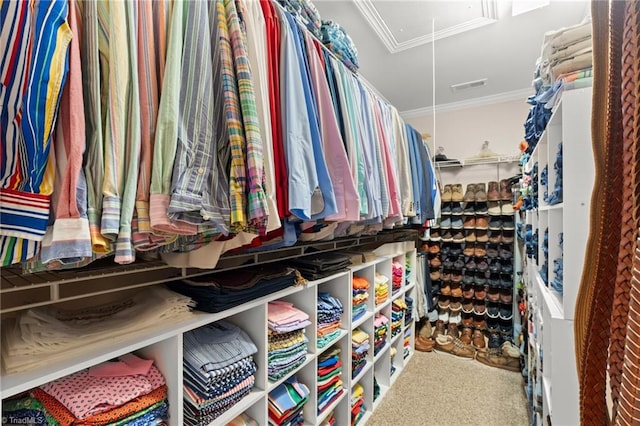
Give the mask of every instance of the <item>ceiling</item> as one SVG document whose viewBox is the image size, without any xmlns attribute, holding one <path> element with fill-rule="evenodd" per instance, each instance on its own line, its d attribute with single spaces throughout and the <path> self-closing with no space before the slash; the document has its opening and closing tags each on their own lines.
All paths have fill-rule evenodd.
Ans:
<svg viewBox="0 0 640 426">
<path fill-rule="evenodd" d="M 588 15 L 590 8 L 588 0 L 497 0 L 313 0 L 322 20 L 333 20 L 341 25 L 353 40 L 358 52 L 359 74 L 385 98 L 407 116 L 430 113 L 433 106 L 435 79 L 435 100 L 436 110 L 501 100 L 523 99 L 532 93 L 531 84 L 536 60 L 539 56 L 544 33 L 580 23 Z M 450 86 L 477 81 L 472 87 L 455 90 Z M 527 11 L 540 4 L 544 6 Z"/>
</svg>

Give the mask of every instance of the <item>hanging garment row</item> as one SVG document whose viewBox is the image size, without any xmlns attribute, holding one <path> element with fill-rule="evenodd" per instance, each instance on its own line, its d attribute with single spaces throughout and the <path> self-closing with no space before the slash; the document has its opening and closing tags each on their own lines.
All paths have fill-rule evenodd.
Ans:
<svg viewBox="0 0 640 426">
<path fill-rule="evenodd" d="M 160 252 L 167 263 L 177 266 L 214 267 L 220 254 L 233 250 L 264 250 L 304 241 L 375 232 L 407 223 L 422 224 L 434 217 L 433 202 L 438 192 L 431 157 L 418 132 L 403 121 L 397 110 L 374 93 L 279 4 L 270 0 L 152 1 L 131 2 L 42 0 L 33 2 L 4 2 L 0 7 L 5 23 L 0 30 L 3 53 L 0 70 L 5 91 L 1 94 L 0 251 L 3 266 L 22 262 L 27 271 L 79 267 L 111 254 L 120 265 L 134 262 L 137 252 Z"/>
</svg>

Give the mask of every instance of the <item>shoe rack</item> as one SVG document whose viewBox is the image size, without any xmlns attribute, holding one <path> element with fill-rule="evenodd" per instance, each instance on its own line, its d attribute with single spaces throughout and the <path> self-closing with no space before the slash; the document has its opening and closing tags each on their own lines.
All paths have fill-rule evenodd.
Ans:
<svg viewBox="0 0 640 426">
<path fill-rule="evenodd" d="M 465 343 L 470 344 L 473 331 L 479 331 L 485 336 L 485 347 L 500 348 L 505 341 L 514 342 L 514 287 L 514 241 L 515 229 L 511 185 L 508 180 L 468 184 L 464 193 L 461 184 L 446 184 L 442 193 L 441 221 L 431 228 L 420 249 L 427 253 L 430 276 L 438 313 L 434 334 L 445 334 L 460 338 Z"/>
<path fill-rule="evenodd" d="M 574 345 L 574 309 L 582 271 L 589 226 L 590 200 L 594 182 L 594 169 L 593 154 L 590 148 L 591 87 L 564 92 L 550 119 L 545 131 L 524 166 L 521 182 L 523 203 L 519 215 L 518 236 L 523 242 L 522 271 L 527 293 L 527 374 L 526 392 L 529 398 L 535 425 L 545 424 L 550 417 L 552 424 L 579 424 L 578 389 Z"/>
</svg>

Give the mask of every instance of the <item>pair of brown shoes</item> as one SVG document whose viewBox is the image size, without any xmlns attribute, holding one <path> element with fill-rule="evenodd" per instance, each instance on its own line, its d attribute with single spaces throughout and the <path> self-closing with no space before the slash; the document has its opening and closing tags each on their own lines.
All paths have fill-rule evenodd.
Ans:
<svg viewBox="0 0 640 426">
<path fill-rule="evenodd" d="M 450 335 L 438 335 L 435 339 L 434 351 L 442 353 L 446 353 L 470 360 L 474 359 L 476 355 L 476 350 L 469 345 L 464 343 L 460 338 Z"/>
<path fill-rule="evenodd" d="M 520 372 L 521 370 L 519 357 L 517 358 L 510 356 L 503 351 L 502 348 L 490 348 L 485 352 L 477 354 L 476 359 L 483 364 L 488 366 L 516 372 Z"/>
<path fill-rule="evenodd" d="M 490 201 L 511 201 L 513 197 L 512 192 L 512 186 L 509 180 L 504 179 L 499 182 L 495 181 L 489 181 L 488 186 L 487 199 Z"/>
<path fill-rule="evenodd" d="M 463 202 L 463 194 L 462 192 L 463 188 L 461 184 L 446 184 L 441 195 L 441 202 Z"/>
<path fill-rule="evenodd" d="M 420 329 L 416 337 L 415 344 L 415 350 L 423 352 L 431 352 L 434 346 L 434 342 L 432 336 L 433 331 L 430 321 L 426 320 Z"/>
<path fill-rule="evenodd" d="M 468 202 L 483 202 L 487 201 L 487 195 L 485 183 L 478 183 L 474 184 L 467 184 L 467 190 L 463 198 L 463 201 Z"/>
</svg>

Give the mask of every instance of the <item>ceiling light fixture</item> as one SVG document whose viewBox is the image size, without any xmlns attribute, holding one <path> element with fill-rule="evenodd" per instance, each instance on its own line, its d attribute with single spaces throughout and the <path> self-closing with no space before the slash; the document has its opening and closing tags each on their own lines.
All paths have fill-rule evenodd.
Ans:
<svg viewBox="0 0 640 426">
<path fill-rule="evenodd" d="M 482 79 L 456 84 L 450 86 L 451 90 L 455 92 L 472 88 L 486 86 L 484 85 L 487 85 L 488 78 L 483 78 L 485 79 Z"/>
</svg>

